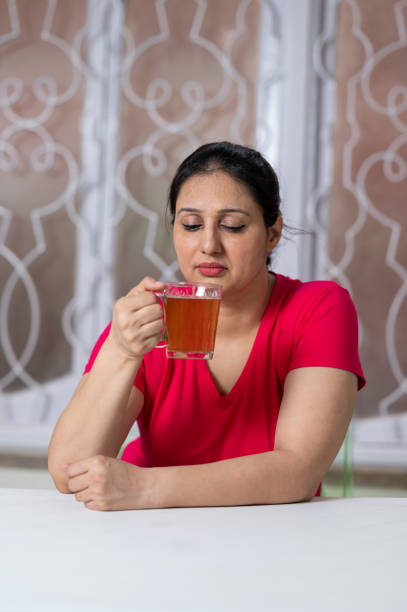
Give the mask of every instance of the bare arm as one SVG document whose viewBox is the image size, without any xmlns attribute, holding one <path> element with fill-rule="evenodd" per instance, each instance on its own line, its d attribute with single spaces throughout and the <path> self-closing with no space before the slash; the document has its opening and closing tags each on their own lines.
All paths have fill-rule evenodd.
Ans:
<svg viewBox="0 0 407 612">
<path fill-rule="evenodd" d="M 91 509 L 103 510 L 203 506 L 219 506 L 286 503 L 308 500 L 315 494 L 318 485 L 334 459 L 342 443 L 353 412 L 357 386 L 355 374 L 340 369 L 311 367 L 294 370 L 287 376 L 275 439 L 275 447 L 273 451 L 199 465 L 150 468 L 140 468 L 114 459 L 98 456 L 70 465 L 67 469 L 69 489 L 76 494 L 76 499 Z"/>
<path fill-rule="evenodd" d="M 49 471 L 58 489 L 62 492 L 70 492 L 67 483 L 67 476 L 61 468 L 63 464 L 75 462 L 100 454 L 110 457 L 116 457 L 127 434 L 143 407 L 143 394 L 133 386 L 133 382 L 144 355 L 156 345 L 160 338 L 162 324 L 161 307 L 157 304 L 152 291 L 162 287 L 162 284 L 148 278 L 117 302 L 114 310 L 110 334 L 100 350 L 91 371 L 84 375 L 77 388 L 72 399 L 58 420 L 49 445 L 48 460 Z"/>
<path fill-rule="evenodd" d="M 105 342 L 90 373 L 84 375 L 77 388 L 73 397 L 56 424 L 49 447 L 48 456 L 48 469 L 58 489 L 62 492 L 70 492 L 66 483 L 66 476 L 60 467 L 64 464 L 84 459 L 93 455 L 100 454 L 116 458 L 122 444 L 143 406 L 143 394 L 132 384 L 137 370 L 131 362 L 120 364 L 120 359 L 110 359 L 111 352 Z"/>
<path fill-rule="evenodd" d="M 152 469 L 155 482 L 151 492 L 151 505 L 155 507 L 182 506 L 211 506 L 283 503 L 309 500 L 315 493 L 319 483 L 328 470 L 342 443 L 353 412 L 357 386 L 355 374 L 337 369 L 312 367 L 293 370 L 287 377 L 277 428 L 274 451 L 202 465 Z"/>
</svg>

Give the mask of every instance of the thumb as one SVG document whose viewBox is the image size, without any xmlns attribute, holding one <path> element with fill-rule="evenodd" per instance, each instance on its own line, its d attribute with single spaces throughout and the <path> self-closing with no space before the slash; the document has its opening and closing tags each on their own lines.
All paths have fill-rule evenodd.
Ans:
<svg viewBox="0 0 407 612">
<path fill-rule="evenodd" d="M 131 289 L 127 295 L 128 296 L 139 294 L 145 291 L 160 291 L 165 287 L 165 283 L 158 281 L 151 277 L 147 276 L 136 286 Z"/>
</svg>

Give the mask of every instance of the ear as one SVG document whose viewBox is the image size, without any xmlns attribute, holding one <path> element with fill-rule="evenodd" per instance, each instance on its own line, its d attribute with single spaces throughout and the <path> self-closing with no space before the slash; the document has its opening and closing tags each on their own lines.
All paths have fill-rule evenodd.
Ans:
<svg viewBox="0 0 407 612">
<path fill-rule="evenodd" d="M 267 253 L 271 253 L 277 245 L 280 240 L 282 234 L 283 226 L 283 219 L 282 215 L 279 215 L 273 226 L 268 227 L 268 232 Z"/>
</svg>

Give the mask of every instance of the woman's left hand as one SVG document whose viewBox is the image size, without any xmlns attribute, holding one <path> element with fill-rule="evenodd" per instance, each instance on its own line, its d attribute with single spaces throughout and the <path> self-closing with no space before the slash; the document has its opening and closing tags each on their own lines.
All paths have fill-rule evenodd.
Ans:
<svg viewBox="0 0 407 612">
<path fill-rule="evenodd" d="M 75 494 L 76 500 L 83 503 L 88 509 L 105 511 L 118 510 L 138 509 L 150 507 L 148 496 L 150 488 L 147 483 L 149 470 L 135 466 L 115 458 L 98 455 L 81 461 L 61 466 L 68 477 L 68 486 L 71 492 Z"/>
</svg>

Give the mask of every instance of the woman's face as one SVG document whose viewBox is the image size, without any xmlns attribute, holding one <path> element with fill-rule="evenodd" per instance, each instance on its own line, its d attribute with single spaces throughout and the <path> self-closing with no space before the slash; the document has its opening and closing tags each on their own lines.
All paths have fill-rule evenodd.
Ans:
<svg viewBox="0 0 407 612">
<path fill-rule="evenodd" d="M 177 199 L 173 231 L 174 243 L 180 269 L 185 279 L 190 282 L 212 282 L 222 285 L 224 295 L 230 295 L 255 286 L 261 276 L 267 275 L 266 260 L 267 256 L 277 244 L 281 235 L 282 223 L 281 215 L 272 227 L 267 228 L 264 223 L 262 210 L 254 200 L 246 187 L 221 170 L 210 174 L 200 174 L 190 177 L 182 186 Z"/>
</svg>

